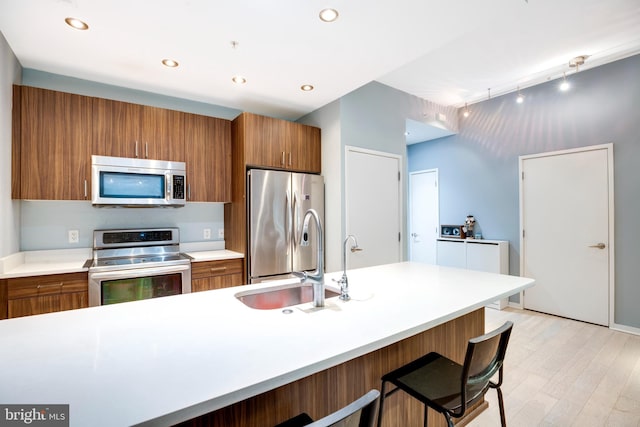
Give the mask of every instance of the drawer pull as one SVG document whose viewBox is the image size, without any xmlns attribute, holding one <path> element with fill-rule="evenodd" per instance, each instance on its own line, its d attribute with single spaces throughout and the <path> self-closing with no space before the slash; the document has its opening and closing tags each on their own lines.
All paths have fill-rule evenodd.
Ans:
<svg viewBox="0 0 640 427">
<path fill-rule="evenodd" d="M 64 283 L 62 282 L 58 282 L 60 283 L 43 284 L 39 284 L 37 285 L 37 289 L 46 288 L 62 287 Z"/>
<path fill-rule="evenodd" d="M 212 267 L 214 268 L 210 268 L 210 272 L 219 272 L 226 271 L 227 269 L 227 267 Z"/>
</svg>

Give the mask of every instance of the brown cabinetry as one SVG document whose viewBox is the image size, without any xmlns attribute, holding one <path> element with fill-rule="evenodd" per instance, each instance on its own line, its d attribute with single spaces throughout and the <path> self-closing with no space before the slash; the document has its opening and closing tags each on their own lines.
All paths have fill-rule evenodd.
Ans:
<svg viewBox="0 0 640 427">
<path fill-rule="evenodd" d="M 74 273 L 16 278 L 4 279 L 4 285 L 6 292 L 7 309 L 6 313 L 8 318 L 18 317 L 88 307 L 88 277 L 86 272 L 80 273 Z"/>
<path fill-rule="evenodd" d="M 12 198 L 18 199 L 63 200 L 82 200 L 91 198 L 91 155 L 155 159 L 187 162 L 189 201 L 212 202 L 229 202 L 231 195 L 230 161 L 231 151 L 231 122 L 227 120 L 153 107 L 24 86 L 14 86 L 12 161 Z"/>
<path fill-rule="evenodd" d="M 228 260 L 206 261 L 192 263 L 192 292 L 218 289 L 241 285 L 243 284 L 243 259 L 230 259 Z"/>
<path fill-rule="evenodd" d="M 90 180 L 90 163 L 92 132 L 92 107 L 91 98 L 65 93 L 23 86 L 19 90 L 18 105 L 14 105 L 14 124 L 19 124 L 19 131 L 14 134 L 13 163 L 17 170 L 13 170 L 14 180 L 18 178 L 19 184 L 12 185 L 14 198 L 30 199 L 81 200 L 89 198 Z"/>
<path fill-rule="evenodd" d="M 320 173 L 321 169 L 320 158 L 320 129 L 302 124 L 262 116 L 244 112 L 237 120 L 239 130 L 242 135 L 242 143 L 246 165 L 315 173 Z"/>
<path fill-rule="evenodd" d="M 94 133 L 93 154 L 120 157 L 138 158 L 179 161 L 184 161 L 184 119 L 185 113 L 148 106 L 97 98 L 93 98 Z"/>
<path fill-rule="evenodd" d="M 231 200 L 231 122 L 227 120 L 192 114 L 185 114 L 185 159 L 187 166 L 187 201 L 206 202 L 227 202 Z"/>
</svg>

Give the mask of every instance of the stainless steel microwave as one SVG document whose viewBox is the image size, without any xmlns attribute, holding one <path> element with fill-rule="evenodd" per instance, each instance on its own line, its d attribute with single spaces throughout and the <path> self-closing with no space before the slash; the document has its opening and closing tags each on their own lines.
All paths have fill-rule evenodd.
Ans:
<svg viewBox="0 0 640 427">
<path fill-rule="evenodd" d="M 103 156 L 92 155 L 92 205 L 98 206 L 147 207 L 180 207 L 185 205 L 186 173 L 186 167 L 184 162 L 179 162 Z"/>
</svg>

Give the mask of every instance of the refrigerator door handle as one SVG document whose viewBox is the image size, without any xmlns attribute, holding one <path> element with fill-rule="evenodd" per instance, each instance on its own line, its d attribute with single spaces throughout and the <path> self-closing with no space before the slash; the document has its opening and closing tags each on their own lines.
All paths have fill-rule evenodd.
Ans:
<svg viewBox="0 0 640 427">
<path fill-rule="evenodd" d="M 298 241 L 298 220 L 299 216 L 298 207 L 298 203 L 297 192 L 293 192 L 292 215 L 293 220 L 290 228 L 293 236 L 293 248 L 297 247 Z"/>
<path fill-rule="evenodd" d="M 288 190 L 285 194 L 285 214 L 286 216 L 285 220 L 286 228 L 285 233 L 285 237 L 287 245 L 286 252 L 288 256 L 291 250 L 292 229 L 293 231 L 292 224 L 291 203 L 290 198 L 290 194 Z"/>
</svg>

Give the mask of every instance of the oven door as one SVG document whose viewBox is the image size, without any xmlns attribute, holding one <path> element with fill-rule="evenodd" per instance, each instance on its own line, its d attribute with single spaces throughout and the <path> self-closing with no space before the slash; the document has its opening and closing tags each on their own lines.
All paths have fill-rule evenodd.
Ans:
<svg viewBox="0 0 640 427">
<path fill-rule="evenodd" d="M 89 272 L 89 306 L 95 306 L 153 298 L 191 292 L 191 268 L 190 264 L 135 269 Z"/>
</svg>

